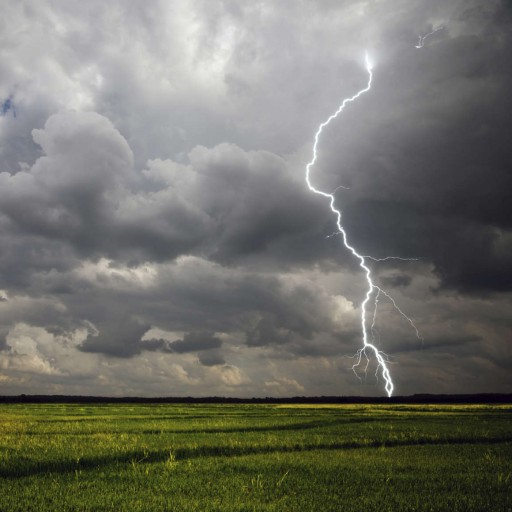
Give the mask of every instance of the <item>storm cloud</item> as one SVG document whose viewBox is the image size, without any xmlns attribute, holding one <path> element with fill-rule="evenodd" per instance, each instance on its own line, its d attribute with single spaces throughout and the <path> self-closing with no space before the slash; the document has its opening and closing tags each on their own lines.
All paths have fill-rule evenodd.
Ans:
<svg viewBox="0 0 512 512">
<path fill-rule="evenodd" d="M 422 339 L 382 295 L 372 338 L 391 358 L 398 393 L 512 391 L 511 321 L 512 273 L 512 150 L 510 145 L 512 98 L 512 9 L 509 2 L 476 0 L 369 2 L 238 2 L 226 0 L 179 2 L 152 0 L 140 5 L 122 2 L 16 2 L 4 7 L 1 24 L 0 102 L 0 379 L 5 393 L 54 393 L 164 395 L 382 394 L 371 372 L 361 384 L 351 371 L 353 353 L 361 346 L 360 309 L 367 285 L 357 260 L 343 247 L 326 200 L 309 192 L 303 180 L 316 128 L 340 103 L 366 85 L 364 54 L 368 50 L 374 66 L 372 88 L 323 132 L 312 177 L 315 187 L 334 192 L 349 239 L 361 254 L 381 259 L 394 254 L 406 260 L 369 261 L 378 284 L 388 291 L 421 331 Z M 418 49 L 418 37 L 438 28 Z"/>
</svg>

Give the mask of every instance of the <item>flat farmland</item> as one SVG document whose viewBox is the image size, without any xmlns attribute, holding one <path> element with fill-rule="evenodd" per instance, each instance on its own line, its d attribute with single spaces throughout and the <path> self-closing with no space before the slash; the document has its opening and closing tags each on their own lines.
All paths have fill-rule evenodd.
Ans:
<svg viewBox="0 0 512 512">
<path fill-rule="evenodd" d="M 0 409 L 0 511 L 307 511 L 512 511 L 512 406 L 313 405 L 129 404 L 1 404 Z"/>
</svg>

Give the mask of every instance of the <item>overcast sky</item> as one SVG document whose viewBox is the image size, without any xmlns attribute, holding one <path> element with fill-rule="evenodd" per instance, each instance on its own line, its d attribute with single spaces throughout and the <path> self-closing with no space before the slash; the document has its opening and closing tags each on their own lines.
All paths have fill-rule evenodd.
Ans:
<svg viewBox="0 0 512 512">
<path fill-rule="evenodd" d="M 420 331 L 423 339 L 381 294 L 372 339 L 387 354 L 396 394 L 512 392 L 512 2 L 503 0 L 357 0 L 293 1 L 149 0 L 141 1 L 0 0 L 0 393 L 168 396 L 207 396 L 384 395 L 384 387 L 373 360 L 359 380 L 352 370 L 355 352 L 362 346 L 360 315 L 367 284 L 357 260 L 344 248 L 326 199 L 308 191 L 304 178 L 316 129 L 348 97 L 367 86 L 366 50 L 374 65 L 372 87 L 324 130 L 312 176 L 315 187 L 334 193 L 350 243 L 362 254 L 380 258 L 392 255 L 418 260 L 369 262 L 376 284 L 386 291 Z M 418 48 L 419 37 L 435 30 Z"/>
</svg>

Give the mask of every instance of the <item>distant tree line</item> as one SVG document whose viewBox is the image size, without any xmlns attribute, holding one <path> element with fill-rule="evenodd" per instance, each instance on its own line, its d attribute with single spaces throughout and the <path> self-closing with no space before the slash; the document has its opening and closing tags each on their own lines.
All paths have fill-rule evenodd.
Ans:
<svg viewBox="0 0 512 512">
<path fill-rule="evenodd" d="M 482 393 L 484 394 L 417 394 L 408 396 L 378 397 L 342 396 L 324 396 L 310 397 L 300 396 L 284 398 L 268 397 L 263 398 L 211 397 L 116 397 L 94 396 L 60 395 L 29 395 L 23 394 L 15 396 L 0 396 L 0 403 L 120 403 L 191 404 L 323 404 L 512 404 L 512 394 Z"/>
</svg>

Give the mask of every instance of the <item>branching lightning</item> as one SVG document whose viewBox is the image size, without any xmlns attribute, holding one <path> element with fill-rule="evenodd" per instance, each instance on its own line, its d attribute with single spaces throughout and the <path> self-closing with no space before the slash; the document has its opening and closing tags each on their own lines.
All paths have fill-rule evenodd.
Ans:
<svg viewBox="0 0 512 512">
<path fill-rule="evenodd" d="M 420 35 L 418 39 L 418 43 L 415 47 L 418 49 L 423 48 L 425 41 L 428 37 L 441 30 L 445 27 L 441 26 L 422 36 Z"/>
<path fill-rule="evenodd" d="M 370 259 L 377 262 L 390 261 L 388 260 L 409 261 L 418 261 L 421 259 L 419 258 L 407 258 L 396 256 L 389 256 L 381 258 L 377 258 L 372 256 L 367 255 L 363 255 L 363 258 Z"/>
<path fill-rule="evenodd" d="M 415 331 L 417 338 L 422 339 L 413 322 L 398 306 L 393 298 L 381 288 L 373 283 L 370 267 L 366 264 L 366 259 L 371 259 L 375 261 L 384 261 L 390 259 L 396 259 L 406 261 L 414 261 L 418 258 L 403 258 L 397 257 L 375 258 L 359 254 L 355 248 L 349 244 L 346 232 L 342 226 L 341 217 L 341 211 L 335 207 L 335 193 L 337 189 L 331 194 L 318 189 L 311 183 L 311 170 L 317 161 L 319 140 L 324 128 L 332 122 L 345 108 L 349 104 L 371 89 L 373 76 L 371 62 L 367 53 L 365 59 L 365 64 L 368 75 L 368 81 L 366 87 L 362 89 L 352 96 L 343 100 L 336 111 L 320 124 L 315 134 L 311 161 L 307 164 L 305 179 L 309 190 L 328 199 L 331 211 L 335 214 L 338 232 L 334 233 L 340 235 L 346 248 L 359 260 L 359 265 L 364 272 L 367 284 L 367 289 L 364 299 L 361 304 L 361 325 L 363 346 L 356 353 L 356 362 L 351 368 L 360 380 L 357 370 L 365 358 L 366 362 L 364 372 L 365 374 L 370 363 L 370 355 L 374 356 L 377 363 L 376 374 L 377 378 L 380 371 L 385 383 L 385 389 L 389 397 L 393 394 L 394 385 L 388 367 L 389 357 L 375 346 L 375 327 L 379 298 L 381 294 L 385 296 L 391 302 L 393 306 L 411 325 Z M 373 296 L 373 307 L 372 322 L 370 328 L 373 344 L 368 341 L 367 314 L 367 308 Z"/>
</svg>

